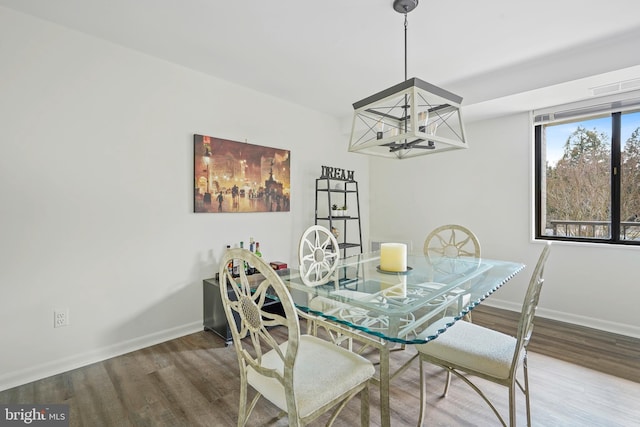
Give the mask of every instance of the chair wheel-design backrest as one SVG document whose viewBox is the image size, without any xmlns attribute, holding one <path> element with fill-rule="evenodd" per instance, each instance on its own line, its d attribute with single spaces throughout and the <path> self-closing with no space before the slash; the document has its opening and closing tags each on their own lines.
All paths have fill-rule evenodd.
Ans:
<svg viewBox="0 0 640 427">
<path fill-rule="evenodd" d="M 479 258 L 481 254 L 480 244 L 477 238 L 473 232 L 467 228 L 459 225 L 451 224 L 441 226 L 433 230 L 427 237 L 424 244 L 424 252 L 430 259 L 438 257 L 455 258 L 463 256 L 474 257 Z"/>
<path fill-rule="evenodd" d="M 326 228 L 317 224 L 306 229 L 301 238 L 299 245 L 299 265 L 302 281 L 308 286 L 316 286 L 324 284 L 330 281 L 334 274 L 339 260 L 339 246 L 337 241 L 333 234 Z"/>
<path fill-rule="evenodd" d="M 476 258 L 479 264 L 481 254 L 481 250 L 479 241 L 473 232 L 467 228 L 456 224 L 450 224 L 441 226 L 433 230 L 426 238 L 424 244 L 424 253 L 427 258 L 439 272 L 449 274 L 460 273 L 462 269 L 467 269 L 471 266 L 467 263 L 462 264 L 456 260 L 461 257 Z"/>
</svg>

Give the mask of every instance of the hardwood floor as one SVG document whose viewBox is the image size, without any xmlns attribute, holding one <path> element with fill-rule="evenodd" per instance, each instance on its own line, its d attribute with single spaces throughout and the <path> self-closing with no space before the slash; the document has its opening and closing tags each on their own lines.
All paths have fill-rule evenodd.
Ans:
<svg viewBox="0 0 640 427">
<path fill-rule="evenodd" d="M 237 359 L 233 347 L 225 347 L 223 341 L 212 333 L 203 331 L 8 390 L 0 392 L 0 403 L 65 403 L 70 405 L 70 426 L 235 426 L 239 387 Z M 529 359 L 533 426 L 638 426 L 640 418 L 640 383 L 639 371 L 640 341 L 565 325 L 540 319 L 536 323 Z M 440 398 L 445 374 L 441 370 L 425 364 L 428 377 L 428 405 L 425 426 L 495 426 L 499 424 L 493 413 L 477 395 L 460 381 L 454 379 L 447 398 Z M 392 424 L 399 427 L 416 425 L 419 403 L 418 364 L 416 363 L 391 383 Z M 512 314 L 480 306 L 473 314 L 473 322 L 511 331 L 516 329 Z M 278 410 L 263 399 L 256 407 L 251 419 L 251 426 L 287 426 L 287 419 L 277 419 Z M 344 409 L 335 426 L 359 426 L 359 402 L 354 400 Z M 507 390 L 497 385 L 481 382 L 482 386 L 503 413 L 507 410 Z M 378 390 L 371 386 L 371 426 L 380 425 Z M 399 366 L 414 354 L 415 350 L 411 347 L 393 354 L 392 365 Z M 518 395 L 518 425 L 525 425 L 524 400 Z M 316 425 L 323 425 L 322 418 Z"/>
</svg>

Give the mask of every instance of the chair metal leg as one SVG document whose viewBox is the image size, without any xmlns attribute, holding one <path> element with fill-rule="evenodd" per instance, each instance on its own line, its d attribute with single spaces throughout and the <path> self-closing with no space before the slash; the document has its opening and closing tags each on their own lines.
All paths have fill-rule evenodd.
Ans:
<svg viewBox="0 0 640 427">
<path fill-rule="evenodd" d="M 524 392 L 525 396 L 526 406 L 527 426 L 530 427 L 532 426 L 531 419 L 530 405 L 529 386 L 528 375 L 527 356 L 526 351 L 523 360 L 524 383 L 525 387 Z"/>
<path fill-rule="evenodd" d="M 380 401 L 381 421 L 381 427 L 391 427 L 390 414 L 389 388 L 390 376 L 390 350 L 387 344 L 379 349 L 379 353 L 380 357 L 379 372 Z"/>
<path fill-rule="evenodd" d="M 239 406 L 238 421 L 237 423 L 238 427 L 244 427 L 246 423 L 248 416 L 246 412 L 247 394 L 247 386 L 245 382 L 241 381 L 240 387 Z"/>
<path fill-rule="evenodd" d="M 348 403 L 351 399 L 352 396 L 344 400 L 334 408 L 333 412 L 326 425 L 328 427 L 332 426 L 335 421 L 342 410 Z"/>
<path fill-rule="evenodd" d="M 516 427 L 516 386 L 515 381 L 509 387 L 509 423 L 510 427 Z"/>
<path fill-rule="evenodd" d="M 452 375 L 450 370 L 447 370 L 447 376 L 445 384 L 445 388 L 443 393 L 443 397 L 445 397 L 447 396 L 451 381 L 451 379 Z"/>
<path fill-rule="evenodd" d="M 477 386 L 463 374 L 455 370 L 449 371 L 454 374 L 463 381 L 469 386 L 487 403 L 499 420 L 504 427 L 507 427 L 507 425 L 503 418 L 500 414 L 497 409 L 481 389 Z M 511 392 L 514 390 L 511 386 L 510 389 L 510 397 L 511 395 L 515 396 L 515 394 Z"/>
<path fill-rule="evenodd" d="M 370 423 L 370 417 L 369 394 L 369 387 L 368 385 L 360 392 L 361 404 L 361 427 L 369 427 Z"/>
<path fill-rule="evenodd" d="M 426 404 L 426 387 L 424 379 L 424 374 L 423 361 L 419 358 L 419 367 L 420 389 L 420 407 L 418 423 L 418 427 L 422 427 L 424 421 Z"/>
</svg>

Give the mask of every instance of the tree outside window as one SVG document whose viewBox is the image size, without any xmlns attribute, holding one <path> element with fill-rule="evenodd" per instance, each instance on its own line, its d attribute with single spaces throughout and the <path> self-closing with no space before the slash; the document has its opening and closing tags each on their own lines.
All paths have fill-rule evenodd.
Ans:
<svg viewBox="0 0 640 427">
<path fill-rule="evenodd" d="M 559 123 L 536 125 L 536 237 L 566 240 L 640 244 L 640 112 L 610 114 Z"/>
</svg>

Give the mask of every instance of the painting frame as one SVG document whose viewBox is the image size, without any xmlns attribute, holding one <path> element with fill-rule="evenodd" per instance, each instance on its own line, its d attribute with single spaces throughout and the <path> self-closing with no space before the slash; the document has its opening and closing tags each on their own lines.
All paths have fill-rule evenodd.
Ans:
<svg viewBox="0 0 640 427">
<path fill-rule="evenodd" d="M 194 134 L 194 198 L 193 205 L 194 213 L 244 213 L 267 212 L 290 212 L 290 150 L 276 148 L 252 144 L 200 134 Z"/>
</svg>

